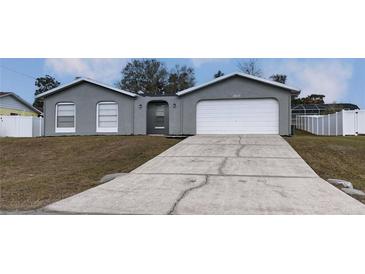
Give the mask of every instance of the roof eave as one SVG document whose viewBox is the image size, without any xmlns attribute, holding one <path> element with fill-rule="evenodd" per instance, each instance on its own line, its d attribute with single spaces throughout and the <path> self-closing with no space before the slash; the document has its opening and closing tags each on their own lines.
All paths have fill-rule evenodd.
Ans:
<svg viewBox="0 0 365 274">
<path fill-rule="evenodd" d="M 134 98 L 138 96 L 137 95 L 131 92 L 126 91 L 112 87 L 86 78 L 80 78 L 68 84 L 63 85 L 50 90 L 35 96 L 35 98 L 39 98 L 48 96 L 61 91 L 65 89 L 73 86 L 81 82 L 86 82 L 90 83 L 109 89 Z"/>
<path fill-rule="evenodd" d="M 300 90 L 299 89 L 288 86 L 287 85 L 272 81 L 254 76 L 242 73 L 232 73 L 215 79 L 207 83 L 202 84 L 198 86 L 189 88 L 175 93 L 179 96 L 181 96 L 200 89 L 205 87 L 235 76 L 239 76 L 248 79 L 254 80 L 274 86 L 288 90 L 293 94 L 295 95 L 299 95 L 300 94 Z"/>
<path fill-rule="evenodd" d="M 302 90 L 291 90 L 292 97 L 293 95 L 295 97 L 300 95 L 301 91 Z"/>
</svg>

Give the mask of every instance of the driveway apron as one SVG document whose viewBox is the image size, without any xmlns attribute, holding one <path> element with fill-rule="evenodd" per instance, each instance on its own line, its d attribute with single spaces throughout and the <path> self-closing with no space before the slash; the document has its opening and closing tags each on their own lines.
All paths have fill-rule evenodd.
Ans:
<svg viewBox="0 0 365 274">
<path fill-rule="evenodd" d="M 365 206 L 320 178 L 282 137 L 275 135 L 197 135 L 186 139 L 126 175 L 94 188 L 47 206 L 45 210 L 55 212 L 97 214 L 365 214 Z"/>
</svg>

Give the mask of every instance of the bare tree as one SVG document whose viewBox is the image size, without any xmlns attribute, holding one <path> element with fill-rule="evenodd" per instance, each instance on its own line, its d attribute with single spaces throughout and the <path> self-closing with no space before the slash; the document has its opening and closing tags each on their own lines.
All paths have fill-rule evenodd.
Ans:
<svg viewBox="0 0 365 274">
<path fill-rule="evenodd" d="M 238 69 L 247 74 L 259 77 L 262 77 L 262 71 L 259 66 L 258 63 L 257 59 L 249 59 L 248 61 L 241 63 L 239 62 L 237 65 Z"/>
</svg>

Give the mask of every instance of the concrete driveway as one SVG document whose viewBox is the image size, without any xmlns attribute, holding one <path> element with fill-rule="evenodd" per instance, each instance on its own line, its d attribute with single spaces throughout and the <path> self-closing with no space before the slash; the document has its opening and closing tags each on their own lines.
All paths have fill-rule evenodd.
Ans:
<svg viewBox="0 0 365 274">
<path fill-rule="evenodd" d="M 365 206 L 318 177 L 315 173 L 281 136 L 273 135 L 202 135 L 188 138 L 126 175 L 94 188 L 47 206 L 44 210 L 68 213 L 112 214 L 365 214 Z"/>
</svg>

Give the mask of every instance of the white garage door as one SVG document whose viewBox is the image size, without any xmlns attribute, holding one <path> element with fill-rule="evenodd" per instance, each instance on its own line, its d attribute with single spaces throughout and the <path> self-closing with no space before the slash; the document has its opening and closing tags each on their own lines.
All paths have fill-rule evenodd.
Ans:
<svg viewBox="0 0 365 274">
<path fill-rule="evenodd" d="M 212 100 L 202 101 L 197 104 L 197 117 L 196 115 L 197 134 L 279 134 L 279 109 L 278 102 L 273 99 L 234 99 L 232 100 Z"/>
</svg>

